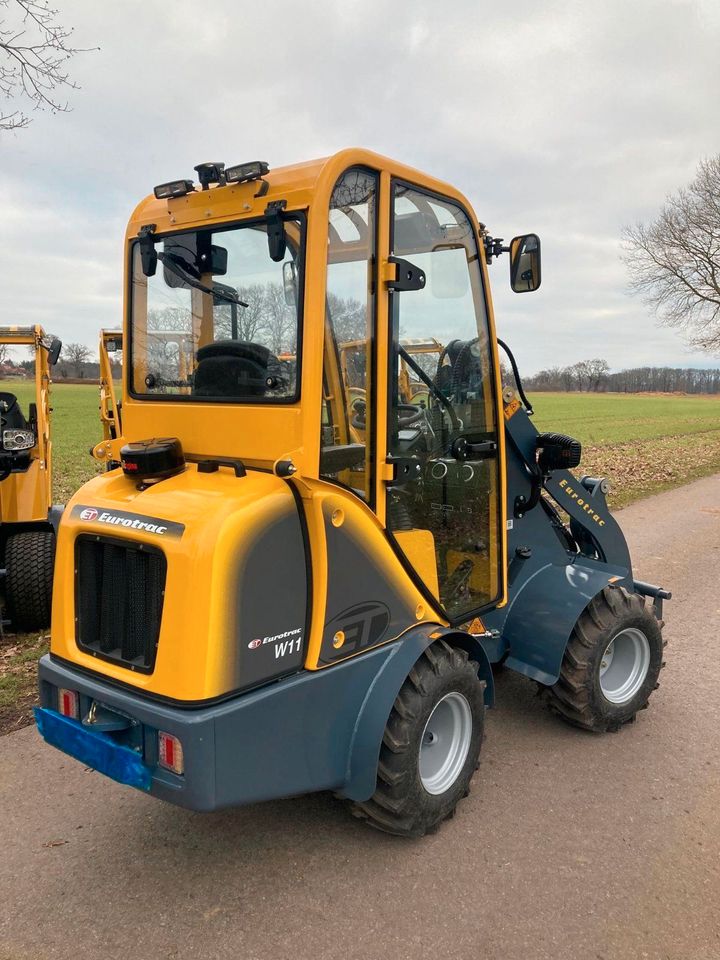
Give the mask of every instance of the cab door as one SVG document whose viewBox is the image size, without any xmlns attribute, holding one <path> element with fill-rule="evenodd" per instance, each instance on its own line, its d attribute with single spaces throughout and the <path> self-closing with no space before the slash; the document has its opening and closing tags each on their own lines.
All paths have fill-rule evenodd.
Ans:
<svg viewBox="0 0 720 960">
<path fill-rule="evenodd" d="M 397 262 L 397 280 L 389 283 L 388 462 L 386 489 L 387 531 L 407 569 L 426 594 L 432 595 L 452 624 L 468 621 L 487 605 L 499 599 L 501 588 L 500 490 L 497 399 L 483 279 L 475 231 L 467 213 L 455 202 L 396 179 L 391 185 L 390 224 L 391 261 Z M 440 346 L 436 352 L 420 352 L 412 347 L 419 341 L 434 341 Z"/>
</svg>

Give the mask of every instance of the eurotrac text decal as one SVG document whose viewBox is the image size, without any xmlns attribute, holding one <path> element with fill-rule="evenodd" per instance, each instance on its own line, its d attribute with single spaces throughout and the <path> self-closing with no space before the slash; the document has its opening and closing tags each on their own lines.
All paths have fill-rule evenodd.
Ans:
<svg viewBox="0 0 720 960">
<path fill-rule="evenodd" d="M 117 530 L 124 529 L 129 529 L 159 537 L 179 539 L 182 535 L 186 527 L 182 524 L 158 518 L 116 510 L 108 510 L 82 505 L 75 505 L 70 517 L 83 523 L 95 525 L 97 524 Z"/>
</svg>

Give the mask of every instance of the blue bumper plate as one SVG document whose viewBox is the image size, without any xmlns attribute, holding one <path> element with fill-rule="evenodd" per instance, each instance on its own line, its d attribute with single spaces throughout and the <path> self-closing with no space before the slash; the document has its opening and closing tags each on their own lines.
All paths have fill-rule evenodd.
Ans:
<svg viewBox="0 0 720 960">
<path fill-rule="evenodd" d="M 89 730 L 78 722 L 46 708 L 35 707 L 34 712 L 38 730 L 47 743 L 74 757 L 88 766 L 120 783 L 133 786 L 140 789 L 149 790 L 151 783 L 151 771 L 142 761 L 141 757 L 133 750 L 119 744 L 108 735 Z"/>
</svg>

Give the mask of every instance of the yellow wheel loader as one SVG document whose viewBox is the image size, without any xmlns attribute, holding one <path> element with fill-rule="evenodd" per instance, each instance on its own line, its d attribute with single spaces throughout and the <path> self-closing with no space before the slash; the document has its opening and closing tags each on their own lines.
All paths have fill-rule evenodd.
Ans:
<svg viewBox="0 0 720 960">
<path fill-rule="evenodd" d="M 313 791 L 330 790 L 352 802 L 354 813 L 382 831 L 420 837 L 453 814 L 477 767 L 486 706 L 493 704 L 492 664 L 500 662 L 542 685 L 552 708 L 578 727 L 597 732 L 619 728 L 646 705 L 662 665 L 661 611 L 668 592 L 634 578 L 625 541 L 605 502 L 606 481 L 574 474 L 581 448 L 571 437 L 535 431 L 522 386 L 502 392 L 490 289 L 490 267 L 504 255 L 516 293 L 535 291 L 541 283 L 540 241 L 531 233 L 506 243 L 490 234 L 457 188 L 365 149 L 351 149 L 322 160 L 271 170 L 265 162 L 199 164 L 196 177 L 161 184 L 132 213 L 126 235 L 122 411 L 94 454 L 112 468 L 83 486 L 66 507 L 59 530 L 50 653 L 40 661 L 38 727 L 45 740 L 109 777 L 190 809 L 206 810 Z"/>
<path fill-rule="evenodd" d="M 0 390 L 0 548 L 4 559 L 6 612 L 12 630 L 22 632 L 45 629 L 50 626 L 55 538 L 55 529 L 62 508 L 52 506 L 52 444 L 50 432 L 50 371 L 60 355 L 61 343 L 56 337 L 47 336 L 40 326 L 28 327 L 0 327 L 0 343 L 12 347 L 28 347 L 34 352 L 34 399 L 25 410 L 14 391 Z"/>
</svg>

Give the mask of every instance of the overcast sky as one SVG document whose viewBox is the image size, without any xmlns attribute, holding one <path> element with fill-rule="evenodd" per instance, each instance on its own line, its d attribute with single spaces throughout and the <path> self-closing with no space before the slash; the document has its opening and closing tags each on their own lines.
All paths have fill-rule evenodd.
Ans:
<svg viewBox="0 0 720 960">
<path fill-rule="evenodd" d="M 366 146 L 451 181 L 469 197 L 479 218 L 501 237 L 535 230 L 543 242 L 543 284 L 537 294 L 517 296 L 509 291 L 506 257 L 490 268 L 500 335 L 512 343 L 524 372 L 601 355 L 615 368 L 644 364 L 715 365 L 716 359 L 688 351 L 678 334 L 658 327 L 642 303 L 626 294 L 626 271 L 618 256 L 621 226 L 652 216 L 668 193 L 690 180 L 699 159 L 720 152 L 720 0 L 611 0 L 580 2 L 455 0 L 448 2 L 360 0 L 164 2 L 157 0 L 54 0 L 64 24 L 76 26 L 75 44 L 102 48 L 75 58 L 70 70 L 82 89 L 71 94 L 71 114 L 36 113 L 29 129 L 0 136 L 0 293 L 1 323 L 41 323 L 67 341 L 80 340 L 96 349 L 98 328 L 121 322 L 122 241 L 125 222 L 138 200 L 161 181 L 191 176 L 198 161 L 266 159 L 272 166 L 323 156 L 349 145 Z"/>
</svg>

